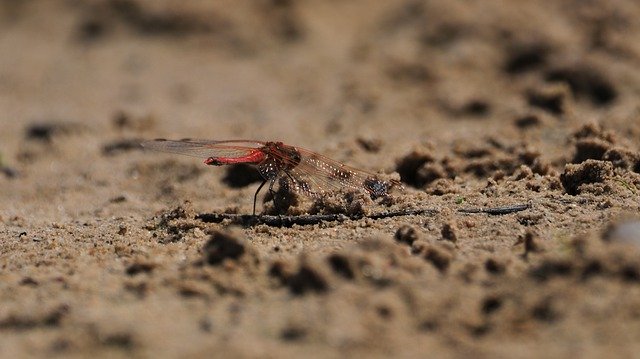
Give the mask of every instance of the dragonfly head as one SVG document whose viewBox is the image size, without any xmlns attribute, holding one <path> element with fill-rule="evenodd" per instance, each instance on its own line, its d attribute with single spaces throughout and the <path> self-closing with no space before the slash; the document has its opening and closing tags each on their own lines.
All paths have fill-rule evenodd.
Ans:
<svg viewBox="0 0 640 359">
<path fill-rule="evenodd" d="M 214 157 L 209 157 L 203 162 L 207 165 L 220 166 L 224 164 L 223 162 L 222 162 L 218 159 Z"/>
</svg>

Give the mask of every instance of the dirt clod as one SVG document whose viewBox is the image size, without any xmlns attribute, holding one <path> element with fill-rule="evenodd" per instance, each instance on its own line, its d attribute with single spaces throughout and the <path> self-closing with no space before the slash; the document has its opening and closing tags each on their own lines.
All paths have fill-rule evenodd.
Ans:
<svg viewBox="0 0 640 359">
<path fill-rule="evenodd" d="M 601 183 L 613 176 L 613 167 L 610 162 L 601 161 L 589 159 L 579 164 L 569 164 L 565 166 L 565 170 L 560 177 L 563 186 L 568 194 L 575 195 L 581 193 L 581 187 L 586 184 Z"/>
<path fill-rule="evenodd" d="M 404 225 L 397 229 L 394 237 L 397 241 L 411 245 L 419 238 L 418 232 L 415 227 L 408 225 Z"/>
<path fill-rule="evenodd" d="M 135 262 L 126 267 L 126 272 L 127 274 L 133 276 L 142 273 L 150 273 L 155 269 L 156 265 L 153 263 L 148 262 L 144 262 L 138 261 L 140 262 Z"/>
<path fill-rule="evenodd" d="M 450 264 L 453 259 L 453 253 L 447 248 L 442 246 L 434 245 L 428 245 L 421 249 L 421 254 L 423 258 L 432 264 L 436 268 L 440 271 L 444 272 L 448 269 Z"/>
<path fill-rule="evenodd" d="M 564 67 L 549 70 L 546 74 L 546 80 L 553 82 L 563 82 L 568 84 L 576 97 L 583 97 L 587 99 L 595 105 L 600 106 L 610 105 L 618 97 L 618 92 L 612 82 L 601 72 L 593 66 L 583 65 L 576 65 L 578 66 Z"/>
<path fill-rule="evenodd" d="M 34 140 L 46 142 L 51 142 L 55 136 L 72 134 L 81 132 L 83 127 L 77 123 L 66 121 L 51 120 L 51 121 L 34 123 L 26 127 L 25 132 L 25 138 L 29 140 Z"/>
<path fill-rule="evenodd" d="M 457 228 L 455 224 L 456 223 L 451 222 L 447 223 L 446 223 L 442 226 L 441 233 L 443 239 L 452 242 L 457 242 L 458 238 L 456 232 L 457 232 Z"/>
<path fill-rule="evenodd" d="M 611 144 L 607 142 L 597 138 L 587 138 L 585 139 L 581 139 L 576 142 L 576 152 L 572 161 L 574 163 L 580 163 L 588 159 L 603 160 L 604 154 L 611 148 Z"/>
<path fill-rule="evenodd" d="M 133 150 L 137 150 L 141 151 L 143 147 L 139 144 L 143 141 L 141 140 L 143 139 L 136 138 L 132 139 L 126 139 L 118 140 L 105 144 L 102 149 L 103 154 L 107 156 L 111 156 L 126 152 L 132 151 Z"/>
<path fill-rule="evenodd" d="M 561 86 L 552 87 L 535 90 L 530 91 L 527 96 L 528 98 L 529 105 L 539 108 L 557 116 L 562 115 L 567 112 L 567 92 L 565 88 Z"/>
<path fill-rule="evenodd" d="M 435 174 L 434 167 L 427 168 L 428 165 L 433 163 L 435 159 L 429 150 L 423 148 L 421 149 L 417 149 L 400 159 L 396 167 L 396 171 L 400 174 L 401 181 L 412 186 L 419 188 L 438 178 Z"/>
<path fill-rule="evenodd" d="M 310 293 L 325 293 L 329 288 L 329 280 L 325 268 L 318 262 L 309 262 L 304 258 L 300 258 L 300 262 L 297 267 L 290 263 L 276 262 L 272 264 L 269 274 L 278 279 L 284 285 L 289 288 L 290 292 L 295 295 L 302 295 Z M 337 263 L 337 267 L 341 275 L 347 275 L 349 270 L 345 267 L 341 267 L 342 263 Z M 336 262 L 342 262 L 339 258 Z M 330 265 L 334 265 L 330 259 Z"/>
<path fill-rule="evenodd" d="M 517 127 L 524 129 L 534 127 L 540 126 L 542 122 L 542 121 L 539 116 L 538 116 L 534 114 L 528 114 L 515 118 L 514 123 Z"/>
<path fill-rule="evenodd" d="M 245 254 L 246 248 L 245 250 L 246 245 L 245 241 L 229 233 L 216 231 L 211 236 L 204 246 L 203 250 L 206 263 L 213 265 L 220 265 L 225 259 L 237 260 Z"/>
</svg>

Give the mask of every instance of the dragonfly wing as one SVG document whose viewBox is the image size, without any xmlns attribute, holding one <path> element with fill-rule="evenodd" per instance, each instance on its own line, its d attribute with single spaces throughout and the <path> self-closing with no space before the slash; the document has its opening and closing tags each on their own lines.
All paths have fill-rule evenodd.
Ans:
<svg viewBox="0 0 640 359">
<path fill-rule="evenodd" d="M 295 169 L 288 171 L 286 171 L 284 176 L 288 179 L 288 183 L 289 188 L 299 193 L 306 195 L 310 197 L 318 197 L 325 193 L 325 190 L 320 188 L 314 181 L 312 177 L 307 176 L 303 173 Z"/>
<path fill-rule="evenodd" d="M 170 140 L 158 139 L 156 140 L 146 141 L 142 143 L 143 147 L 158 151 L 180 154 L 200 158 L 218 157 L 231 158 L 245 157 L 253 153 L 264 144 L 258 141 L 221 141 L 199 140 Z"/>
<path fill-rule="evenodd" d="M 301 161 L 293 168 L 289 172 L 294 179 L 294 186 L 297 185 L 302 192 L 312 196 L 320 195 L 332 191 L 338 191 L 347 189 L 358 190 L 364 190 L 372 194 L 371 184 L 385 183 L 382 181 L 378 180 L 374 174 L 348 166 L 339 162 L 307 150 L 297 148 L 301 155 Z M 376 196 L 381 195 L 376 192 Z"/>
</svg>

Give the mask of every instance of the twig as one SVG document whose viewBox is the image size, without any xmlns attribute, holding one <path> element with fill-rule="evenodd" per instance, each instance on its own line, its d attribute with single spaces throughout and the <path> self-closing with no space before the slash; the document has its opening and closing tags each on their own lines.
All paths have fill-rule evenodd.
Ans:
<svg viewBox="0 0 640 359">
<path fill-rule="evenodd" d="M 438 212 L 434 209 L 418 209 L 414 210 L 404 210 L 378 213 L 371 215 L 356 215 L 348 216 L 344 214 L 303 215 L 296 216 L 278 215 L 248 215 L 221 213 L 206 213 L 197 215 L 195 218 L 207 223 L 219 223 L 225 220 L 230 220 L 232 223 L 244 226 L 252 226 L 260 224 L 277 227 L 290 227 L 294 225 L 309 225 L 318 224 L 322 222 L 342 222 L 348 220 L 357 220 L 365 218 L 374 219 L 379 219 L 403 216 L 428 214 L 432 215 Z"/>
<path fill-rule="evenodd" d="M 371 219 L 380 219 L 404 216 L 417 215 L 433 215 L 439 212 L 435 209 L 416 209 L 412 210 L 403 210 L 377 213 L 370 215 L 356 215 L 334 214 L 300 215 L 295 216 L 287 215 L 260 215 L 217 213 L 206 213 L 198 214 L 195 218 L 207 223 L 220 223 L 227 220 L 234 224 L 245 226 L 253 226 L 261 224 L 276 227 L 291 227 L 294 225 L 311 225 L 318 224 L 322 222 L 342 222 L 348 220 L 358 220 L 366 218 Z M 459 213 L 473 214 L 482 213 L 493 215 L 503 215 L 522 211 L 531 207 L 531 204 L 520 204 L 516 205 L 490 208 L 467 208 L 458 210 Z"/>
<path fill-rule="evenodd" d="M 530 208 L 532 206 L 529 204 L 519 204 L 517 205 L 513 205 L 500 207 L 484 208 L 465 208 L 457 210 L 460 213 L 473 214 L 480 213 L 485 213 L 491 215 L 503 215 L 517 212 L 525 210 Z"/>
</svg>

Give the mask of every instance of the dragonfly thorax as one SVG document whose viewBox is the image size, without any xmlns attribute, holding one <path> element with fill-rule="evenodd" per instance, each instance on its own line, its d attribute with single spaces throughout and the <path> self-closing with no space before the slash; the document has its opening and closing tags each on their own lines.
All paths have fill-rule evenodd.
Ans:
<svg viewBox="0 0 640 359">
<path fill-rule="evenodd" d="M 272 180 L 278 177 L 283 172 L 289 171 L 298 166 L 302 159 L 300 152 L 295 147 L 286 145 L 281 142 L 268 142 L 259 150 L 265 154 L 265 158 L 258 166 L 260 174 L 267 180 Z"/>
<path fill-rule="evenodd" d="M 279 170 L 289 170 L 294 168 L 300 163 L 302 158 L 300 153 L 295 147 L 286 145 L 281 142 L 267 142 L 262 150 L 266 155 L 265 161 L 270 159 L 274 161 Z"/>
</svg>

